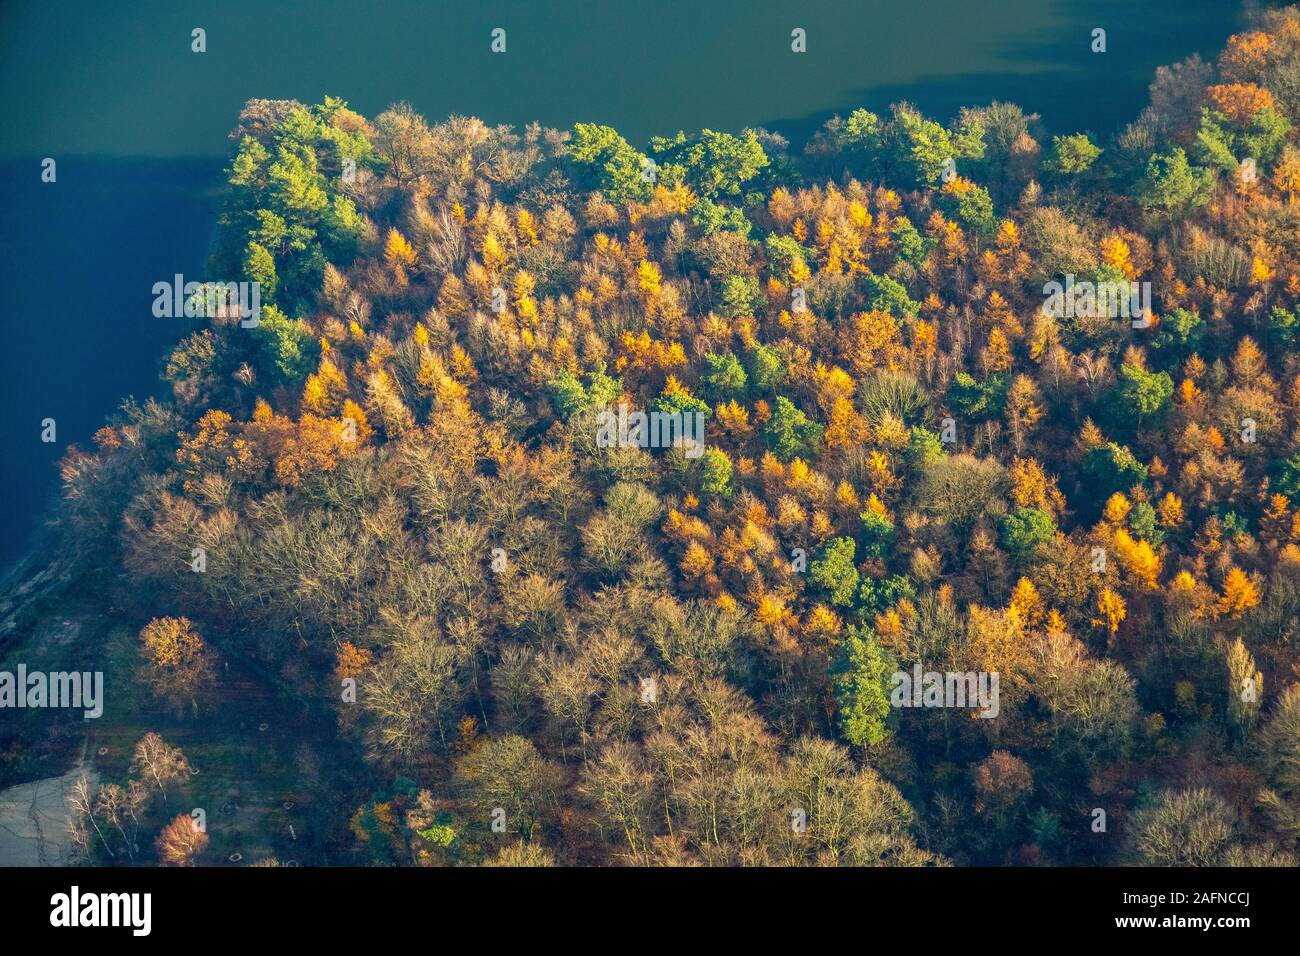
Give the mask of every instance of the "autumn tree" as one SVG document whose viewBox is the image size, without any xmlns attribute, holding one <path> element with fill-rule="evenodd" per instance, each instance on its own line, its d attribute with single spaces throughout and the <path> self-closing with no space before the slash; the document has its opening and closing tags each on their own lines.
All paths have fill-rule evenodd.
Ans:
<svg viewBox="0 0 1300 956">
<path fill-rule="evenodd" d="M 177 815 L 170 823 L 165 826 L 156 839 L 155 844 L 162 865 L 179 866 L 194 866 L 210 843 L 208 834 L 191 815 L 183 813 Z"/>
<path fill-rule="evenodd" d="M 162 617 L 151 620 L 139 633 L 146 678 L 156 696 L 174 705 L 178 710 L 187 704 L 197 710 L 198 700 L 209 692 L 216 675 L 212 654 L 188 618 Z"/>
</svg>

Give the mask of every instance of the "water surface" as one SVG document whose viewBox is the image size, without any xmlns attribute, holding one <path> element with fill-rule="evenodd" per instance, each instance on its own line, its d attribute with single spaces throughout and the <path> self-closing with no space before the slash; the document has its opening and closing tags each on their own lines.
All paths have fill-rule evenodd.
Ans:
<svg viewBox="0 0 1300 956">
<path fill-rule="evenodd" d="M 152 284 L 175 273 L 199 277 L 212 230 L 213 197 L 234 119 L 247 98 L 342 98 L 369 117 L 403 98 L 432 120 L 451 113 L 474 114 L 493 124 L 601 122 L 616 127 L 635 143 L 681 129 L 769 127 L 801 140 L 827 116 L 863 105 L 878 110 L 901 98 L 946 121 L 961 107 L 1006 98 L 1042 115 L 1053 132 L 1094 131 L 1102 140 L 1141 109 L 1154 68 L 1196 52 L 1210 58 L 1241 22 L 1236 0 L 918 0 L 914 2 L 799 0 L 600 0 L 313 2 L 139 0 L 130 4 L 9 0 L 0 9 L 0 97 L 7 122 L 0 143 L 0 281 L 5 292 L 0 351 L 0 568 L 18 556 L 57 484 L 55 463 L 69 441 L 84 444 L 123 396 L 158 394 L 161 357 L 186 324 L 151 316 Z M 50 416 L 58 422 L 58 443 L 40 443 L 40 422 Z M 41 158 L 58 160 L 57 183 L 40 183 Z M 506 29 L 507 53 L 490 53 L 491 30 Z M 807 54 L 790 52 L 794 27 L 807 31 Z M 1106 29 L 1107 53 L 1091 53 L 1091 30 Z M 207 53 L 191 53 L 191 30 L 205 29 Z"/>
</svg>

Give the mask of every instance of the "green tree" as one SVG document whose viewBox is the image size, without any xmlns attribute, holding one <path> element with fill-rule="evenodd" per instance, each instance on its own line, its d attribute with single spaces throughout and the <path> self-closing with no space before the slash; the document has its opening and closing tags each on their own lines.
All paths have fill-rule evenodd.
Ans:
<svg viewBox="0 0 1300 956">
<path fill-rule="evenodd" d="M 1244 123 L 1235 122 L 1221 112 L 1203 107 L 1200 129 L 1197 134 L 1195 146 L 1198 160 L 1206 165 L 1217 167 L 1230 174 L 1236 174 L 1243 160 L 1251 158 L 1261 165 L 1271 164 L 1285 143 L 1291 127 L 1288 121 L 1270 106 L 1256 112 Z"/>
<path fill-rule="evenodd" d="M 737 357 L 731 352 L 719 354 L 710 353 L 704 356 L 705 368 L 702 376 L 706 393 L 715 403 L 741 397 L 745 394 L 748 379 L 744 369 Z"/>
<path fill-rule="evenodd" d="M 773 348 L 767 345 L 759 344 L 755 348 L 750 358 L 750 375 L 754 384 L 758 390 L 769 393 L 782 385 L 787 377 L 786 365 L 780 354 Z"/>
<path fill-rule="evenodd" d="M 859 575 L 855 565 L 856 544 L 851 538 L 842 537 L 833 539 L 826 544 L 817 558 L 809 564 L 809 579 L 828 599 L 834 606 L 849 607 L 854 602 L 859 582 Z"/>
<path fill-rule="evenodd" d="M 1116 492 L 1127 492 L 1135 485 L 1144 483 L 1148 475 L 1148 468 L 1139 461 L 1128 447 L 1111 442 L 1093 448 L 1085 455 L 1081 469 L 1084 477 L 1090 480 L 1091 498 L 1095 501 L 1104 501 Z"/>
<path fill-rule="evenodd" d="M 894 523 L 887 517 L 875 511 L 865 509 L 860 516 L 862 523 L 862 532 L 864 543 L 864 552 L 866 556 L 880 557 L 888 553 L 893 544 L 896 530 Z"/>
<path fill-rule="evenodd" d="M 268 302 L 274 297 L 279 286 L 279 280 L 274 258 L 265 247 L 254 241 L 250 241 L 247 247 L 244 262 L 244 273 L 250 281 L 260 284 L 260 294 L 264 302 Z"/>
<path fill-rule="evenodd" d="M 1063 136 L 1054 136 L 1052 150 L 1044 165 L 1050 172 L 1065 176 L 1076 176 L 1089 170 L 1103 151 L 1091 141 L 1087 134 L 1081 133 Z"/>
<path fill-rule="evenodd" d="M 797 269 L 807 267 L 808 253 L 793 236 L 780 236 L 773 234 L 765 238 L 764 245 L 769 267 L 774 275 L 786 283 L 792 282 L 793 275 Z"/>
<path fill-rule="evenodd" d="M 569 156 L 589 173 L 589 180 L 613 202 L 644 201 L 650 197 L 653 186 L 653 178 L 646 175 L 646 157 L 635 149 L 611 127 L 585 123 L 577 123 L 568 150 Z"/>
<path fill-rule="evenodd" d="M 1152 155 L 1137 188 L 1137 201 L 1148 212 L 1171 217 L 1180 217 L 1205 204 L 1209 199 L 1213 189 L 1213 175 L 1209 170 L 1191 165 L 1184 150 L 1177 147 L 1168 153 Z"/>
<path fill-rule="evenodd" d="M 1135 429 L 1147 426 L 1159 425 L 1168 407 L 1174 388 L 1172 379 L 1166 371 L 1150 372 L 1138 366 L 1126 364 L 1121 367 L 1119 380 L 1105 397 L 1104 402 L 1108 415 L 1108 420 L 1130 433 Z"/>
<path fill-rule="evenodd" d="M 1010 383 L 1007 376 L 1000 374 L 993 375 L 981 382 L 966 372 L 958 372 L 949 386 L 947 398 L 954 411 L 963 417 L 972 421 L 980 421 L 1000 416 L 1007 399 Z"/>
<path fill-rule="evenodd" d="M 919 311 L 919 304 L 910 298 L 905 287 L 894 279 L 886 275 L 868 274 L 864 276 L 863 283 L 869 309 L 886 312 L 898 318 L 917 315 Z"/>
<path fill-rule="evenodd" d="M 768 447 L 778 459 L 787 462 L 796 457 L 809 458 L 814 455 L 821 440 L 823 431 L 822 426 L 808 419 L 804 412 L 783 396 L 778 396 L 775 401 L 771 417 L 763 428 L 763 434 Z"/>
<path fill-rule="evenodd" d="M 698 139 L 688 140 L 682 131 L 672 138 L 656 137 L 651 140 L 650 148 L 661 164 L 661 181 L 669 187 L 682 180 L 699 196 L 712 200 L 721 197 L 739 197 L 745 184 L 770 162 L 752 129 L 739 136 L 704 129 Z"/>
<path fill-rule="evenodd" d="M 888 735 L 887 721 L 890 711 L 890 688 L 892 675 L 897 669 L 896 662 L 881 646 L 873 631 L 865 627 L 849 627 L 833 660 L 830 671 L 837 708 L 837 726 L 842 737 L 855 746 L 874 746 Z"/>
<path fill-rule="evenodd" d="M 1002 521 L 1001 538 L 1004 547 L 1007 551 L 1021 559 L 1030 557 L 1039 544 L 1050 539 L 1056 532 L 1056 525 L 1050 514 L 1036 508 L 1022 507 L 1005 516 Z"/>
<path fill-rule="evenodd" d="M 915 588 L 910 579 L 903 575 L 894 574 L 881 578 L 864 578 L 861 582 L 858 595 L 859 612 L 865 617 L 870 617 L 888 610 L 904 598 L 911 600 L 916 597 Z"/>
<path fill-rule="evenodd" d="M 707 448 L 700 459 L 701 488 L 707 493 L 722 496 L 730 493 L 733 468 L 731 460 L 725 452 L 716 448 Z"/>
<path fill-rule="evenodd" d="M 1206 327 L 1198 313 L 1180 307 L 1171 310 L 1169 314 L 1161 318 L 1155 335 L 1152 340 L 1152 347 L 1163 360 L 1179 364 L 1193 353 L 1200 351 L 1202 338 Z"/>
<path fill-rule="evenodd" d="M 253 330 L 253 334 L 260 347 L 262 364 L 272 380 L 289 385 L 299 385 L 318 366 L 320 346 L 307 323 L 299 319 L 291 319 L 273 305 L 262 306 L 259 324 Z"/>
<path fill-rule="evenodd" d="M 744 315 L 752 314 L 760 307 L 764 300 L 757 277 L 753 276 L 735 274 L 727 277 L 723 282 L 721 300 L 721 311 L 729 318 Z"/>
<path fill-rule="evenodd" d="M 621 379 L 606 375 L 603 365 L 585 374 L 587 381 L 586 387 L 570 370 L 562 370 L 545 384 L 557 414 L 566 421 L 574 415 L 591 408 L 602 408 L 608 405 L 622 394 L 623 384 Z"/>
<path fill-rule="evenodd" d="M 944 212 L 971 231 L 987 237 L 995 230 L 996 224 L 993 203 L 989 193 L 983 186 L 968 182 L 961 191 L 943 190 L 939 196 L 939 203 Z"/>
</svg>

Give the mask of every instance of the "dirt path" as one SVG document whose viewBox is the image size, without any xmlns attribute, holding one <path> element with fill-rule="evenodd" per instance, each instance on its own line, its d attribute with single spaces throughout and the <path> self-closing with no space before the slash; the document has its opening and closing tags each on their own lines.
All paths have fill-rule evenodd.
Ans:
<svg viewBox="0 0 1300 956">
<path fill-rule="evenodd" d="M 18 785 L 0 792 L 0 866 L 42 866 L 67 864 L 70 843 L 66 828 L 66 799 L 82 770 L 85 763 L 80 761 L 62 777 L 53 777 Z M 97 776 L 92 770 L 90 774 L 93 783 Z"/>
</svg>

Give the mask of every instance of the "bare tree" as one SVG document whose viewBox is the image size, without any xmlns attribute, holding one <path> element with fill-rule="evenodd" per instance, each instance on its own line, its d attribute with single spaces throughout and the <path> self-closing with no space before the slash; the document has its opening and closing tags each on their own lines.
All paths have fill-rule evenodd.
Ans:
<svg viewBox="0 0 1300 956">
<path fill-rule="evenodd" d="M 166 786 L 188 773 L 189 767 L 187 759 L 181 750 L 167 745 L 158 733 L 150 732 L 143 737 L 136 746 L 134 753 L 134 759 L 141 771 L 151 777 L 166 801 Z"/>
<path fill-rule="evenodd" d="M 110 856 L 114 855 L 95 818 L 95 792 L 88 776 L 83 772 L 74 784 L 67 799 L 68 809 L 68 831 L 73 843 L 86 858 L 91 857 L 92 847 L 90 832 L 92 827 Z"/>
</svg>

